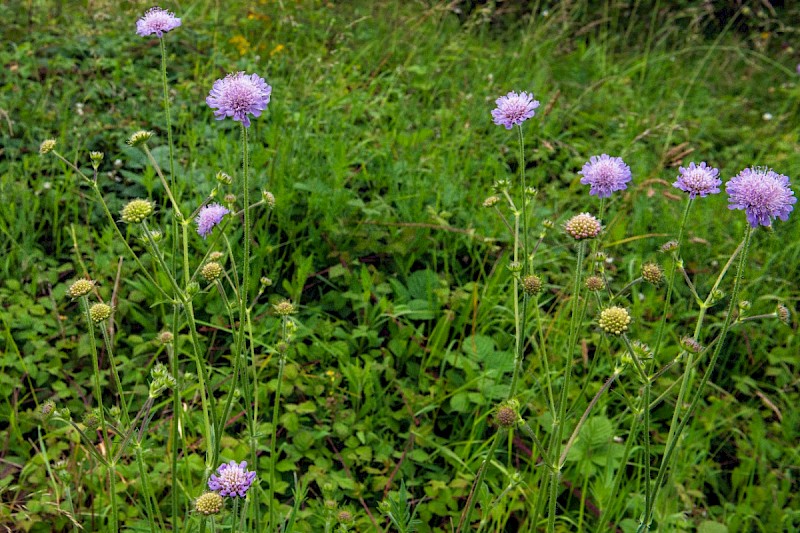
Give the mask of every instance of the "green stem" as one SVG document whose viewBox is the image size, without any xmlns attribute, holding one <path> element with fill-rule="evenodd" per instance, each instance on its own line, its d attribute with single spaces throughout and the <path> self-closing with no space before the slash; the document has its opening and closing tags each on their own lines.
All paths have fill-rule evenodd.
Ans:
<svg viewBox="0 0 800 533">
<path fill-rule="evenodd" d="M 173 342 L 167 345 L 167 350 L 168 358 L 172 374 L 176 381 L 176 385 L 172 391 L 172 408 L 173 412 L 171 428 L 171 458 L 170 462 L 171 488 L 171 518 L 173 531 L 178 529 L 178 511 L 179 507 L 178 502 L 178 469 L 177 467 L 178 453 L 179 428 L 182 410 L 180 399 L 181 384 L 178 370 L 177 353 L 174 347 L 174 343 L 177 342 L 177 338 L 173 338 Z M 173 309 L 172 331 L 178 331 L 178 310 L 176 305 Z"/>
<path fill-rule="evenodd" d="M 526 276 L 528 272 L 527 255 L 529 250 L 528 243 L 527 218 L 527 203 L 525 167 L 524 140 L 522 128 L 522 124 L 519 124 L 517 130 L 518 130 L 519 150 L 519 159 L 520 181 L 522 212 L 522 232 L 523 236 L 522 241 L 523 256 L 525 257 L 522 274 Z"/>
<path fill-rule="evenodd" d="M 141 441 L 137 441 L 135 454 L 142 488 L 142 495 L 146 502 L 147 517 L 151 533 L 152 532 L 157 531 L 154 518 L 152 498 L 144 463 L 142 456 Z"/>
<path fill-rule="evenodd" d="M 163 94 L 169 152 L 170 174 L 170 182 L 173 190 L 175 186 L 174 149 L 172 134 L 170 109 L 166 67 L 166 49 L 164 39 L 160 38 L 161 58 L 161 69 L 163 88 Z M 173 201 L 177 212 L 177 204 Z"/>
<path fill-rule="evenodd" d="M 586 244 L 584 240 L 578 243 L 576 266 L 573 286 L 569 338 L 566 352 L 566 361 L 565 376 L 558 408 L 558 415 L 554 422 L 554 434 L 552 442 L 552 458 L 561 457 L 561 443 L 565 422 L 567 401 L 572 369 L 573 352 L 577 339 L 577 333 L 579 326 L 579 305 L 581 284 L 580 283 Z M 550 496 L 548 508 L 548 522 L 547 529 L 548 533 L 553 533 L 555 526 L 556 504 L 560 479 L 561 463 L 555 464 L 550 477 Z"/>
<path fill-rule="evenodd" d="M 473 484 L 464 510 L 459 521 L 456 533 L 460 533 L 463 527 L 469 528 L 471 516 L 475 501 L 475 493 L 480 490 L 481 484 L 485 475 L 488 464 L 492 459 L 496 448 L 502 437 L 506 435 L 506 430 L 501 430 L 494 434 L 492 442 L 486 456 L 481 465 L 477 476 Z"/>
<path fill-rule="evenodd" d="M 615 369 L 614 373 L 608 378 L 589 403 L 567 442 L 563 450 L 559 461 L 559 465 L 564 464 L 569 451 L 574 443 L 590 413 L 601 396 L 606 392 L 621 373 L 621 369 Z"/>
<path fill-rule="evenodd" d="M 121 410 L 126 431 L 130 429 L 130 420 L 127 403 L 125 401 L 123 395 L 123 390 L 117 369 L 110 337 L 106 324 L 103 324 L 101 328 L 105 345 L 109 358 L 109 364 L 114 381 L 122 408 Z"/>
<path fill-rule="evenodd" d="M 277 531 L 275 511 L 275 506 L 273 500 L 274 496 L 275 478 L 277 458 L 277 430 L 282 382 L 286 356 L 284 351 L 279 354 L 279 363 L 278 378 L 276 386 L 275 400 L 273 404 L 272 423 L 272 430 L 270 446 L 270 465 L 268 498 L 269 516 L 269 525 L 271 531 Z M 282 337 L 286 342 L 287 334 L 287 318 L 283 316 L 282 333 Z"/>
<path fill-rule="evenodd" d="M 753 229 L 750 225 L 748 225 L 743 239 L 742 248 L 728 310 L 724 320 L 721 332 L 715 345 L 712 357 L 689 407 L 673 436 L 673 438 L 667 441 L 666 450 L 657 475 L 652 499 L 649 506 L 646 510 L 644 519 L 639 528 L 640 531 L 649 531 L 653 516 L 654 505 L 660 488 L 663 482 L 672 457 L 676 449 L 678 441 L 683 431 L 690 420 L 715 367 L 723 346 L 725 338 L 729 329 L 734 311 L 737 305 L 737 299 L 741 284 Z"/>
<path fill-rule="evenodd" d="M 100 379 L 99 361 L 95 336 L 93 331 L 95 326 L 90 313 L 88 298 L 84 296 L 80 298 L 83 308 L 89 334 L 90 340 L 94 378 L 94 393 L 98 405 L 100 420 L 101 432 L 107 457 L 112 457 L 112 450 L 105 419 L 105 413 L 102 401 L 102 391 Z M 117 532 L 117 524 L 116 475 L 115 463 L 111 461 L 107 463 L 107 468 L 109 479 L 111 507 L 111 514 L 109 518 L 109 526 L 111 532 Z"/>
</svg>

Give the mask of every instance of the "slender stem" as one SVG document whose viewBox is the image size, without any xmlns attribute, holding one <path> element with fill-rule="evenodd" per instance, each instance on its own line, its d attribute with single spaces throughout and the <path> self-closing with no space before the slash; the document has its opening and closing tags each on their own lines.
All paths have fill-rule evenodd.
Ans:
<svg viewBox="0 0 800 533">
<path fill-rule="evenodd" d="M 591 400 L 567 442 L 563 450 L 559 461 L 559 465 L 563 465 L 571 448 L 578 436 L 580 431 L 592 410 L 601 396 L 606 392 L 621 373 L 621 369 L 615 369 L 614 373 L 609 377 Z"/>
<path fill-rule="evenodd" d="M 276 387 L 275 400 L 273 405 L 272 422 L 272 430 L 270 450 L 270 475 L 268 507 L 269 507 L 269 525 L 271 531 L 277 531 L 275 511 L 275 506 L 273 501 L 274 493 L 277 458 L 277 430 L 280 400 L 281 388 L 286 357 L 284 353 L 279 353 L 279 363 L 278 378 Z M 287 319 L 284 316 L 284 339 L 286 327 L 285 323 Z"/>
<path fill-rule="evenodd" d="M 640 526 L 640 531 L 648 531 L 652 520 L 654 507 L 658 492 L 663 482 L 672 457 L 676 449 L 678 442 L 683 431 L 690 420 L 715 367 L 723 346 L 725 338 L 731 324 L 733 314 L 737 304 L 737 299 L 740 288 L 753 229 L 749 224 L 746 229 L 741 248 L 741 253 L 728 310 L 723 323 L 722 329 L 715 346 L 712 357 L 687 411 L 674 434 L 672 439 L 667 441 L 664 457 L 661 463 L 656 479 L 653 496 L 649 506 L 646 510 L 644 520 Z"/>
<path fill-rule="evenodd" d="M 614 478 L 612 489 L 608 494 L 610 494 L 613 502 L 620 501 L 618 489 L 621 482 L 622 478 L 626 473 L 626 467 L 627 463 L 638 428 L 640 417 L 634 414 L 632 418 L 631 426 L 620 461 L 620 465 Z M 605 506 L 597 522 L 595 533 L 605 533 L 609 531 L 607 522 L 610 506 Z"/>
<path fill-rule="evenodd" d="M 178 477 L 178 469 L 177 467 L 178 455 L 179 428 L 182 410 L 181 406 L 180 397 L 181 384 L 178 369 L 177 352 L 174 347 L 173 343 L 177 342 L 177 338 L 174 338 L 172 343 L 167 344 L 167 350 L 168 358 L 172 374 L 176 381 L 176 385 L 172 391 L 172 413 L 171 436 L 170 434 L 171 444 L 170 472 L 171 478 L 171 517 L 173 530 L 178 530 Z M 178 331 L 178 311 L 177 306 L 173 306 L 172 332 Z"/>
<path fill-rule="evenodd" d="M 506 434 L 506 430 L 501 430 L 494 434 L 490 447 L 479 469 L 478 474 L 473 484 L 467 500 L 466 506 L 460 518 L 456 533 L 460 533 L 464 527 L 469 528 L 472 511 L 475 503 L 475 493 L 480 490 L 480 486 L 485 475 L 488 464 L 492 459 L 496 448 L 502 437 Z"/>
<path fill-rule="evenodd" d="M 514 319 L 515 329 L 515 338 L 514 361 L 511 383 L 508 395 L 509 400 L 513 396 L 517 385 L 523 342 L 522 322 L 519 306 L 520 301 L 519 294 L 519 289 L 520 283 L 519 272 L 514 272 L 513 277 Z M 515 224 L 513 254 L 513 261 L 515 265 L 519 262 L 520 211 L 515 210 L 514 215 Z"/>
<path fill-rule="evenodd" d="M 190 300 L 184 303 L 184 309 L 185 315 L 189 324 L 192 348 L 192 353 L 197 371 L 199 389 L 200 390 L 206 441 L 206 477 L 208 476 L 217 460 L 218 454 L 218 448 L 217 443 L 220 439 L 220 435 L 215 435 L 213 429 L 216 425 L 215 412 L 210 403 L 207 385 L 205 366 L 200 357 L 200 343 L 194 316 L 193 306 Z"/>
<path fill-rule="evenodd" d="M 523 255 L 526 259 L 523 266 L 523 275 L 528 274 L 527 256 L 529 249 L 528 245 L 527 216 L 527 203 L 525 165 L 524 144 L 524 140 L 522 128 L 522 124 L 518 124 L 519 156 L 520 188 L 521 194 L 520 199 L 522 206 L 522 235 L 523 233 L 522 243 Z"/>
<path fill-rule="evenodd" d="M 141 441 L 137 441 L 135 447 L 135 454 L 140 477 L 140 479 L 142 490 L 142 495 L 144 498 L 146 503 L 147 517 L 151 533 L 152 532 L 157 531 L 154 518 L 153 503 L 144 462 L 142 456 Z"/>
<path fill-rule="evenodd" d="M 162 76 L 163 90 L 163 95 L 169 151 L 170 175 L 170 180 L 171 186 L 174 190 L 175 184 L 174 151 L 174 147 L 172 135 L 170 106 L 169 101 L 169 96 L 166 67 L 167 62 L 166 57 L 166 49 L 164 39 L 160 38 Z M 177 205 L 173 200 L 177 212 Z"/>
<path fill-rule="evenodd" d="M 554 422 L 554 428 L 552 444 L 552 457 L 561 457 L 561 443 L 565 422 L 567 402 L 572 369 L 573 352 L 577 339 L 577 332 L 580 324 L 578 319 L 581 284 L 581 276 L 586 245 L 585 241 L 581 240 L 578 244 L 576 264 L 572 295 L 569 337 L 566 352 L 565 378 L 562 387 L 558 409 L 558 415 Z M 555 528 L 556 502 L 557 498 L 562 464 L 555 464 L 550 477 L 550 491 L 548 511 L 548 522 L 547 529 L 548 533 L 552 533 Z"/>
<path fill-rule="evenodd" d="M 122 408 L 123 421 L 126 427 L 126 431 L 130 429 L 130 419 L 127 404 L 124 399 L 122 386 L 117 369 L 110 337 L 106 324 L 102 324 L 101 330 L 109 359 L 109 364 L 114 381 Z"/>
<path fill-rule="evenodd" d="M 549 456 L 546 449 L 544 445 L 536 435 L 530 426 L 527 422 L 523 422 L 519 424 L 519 426 L 524 434 L 530 437 L 544 461 L 546 466 L 551 470 L 553 469 L 553 463 Z"/>
<path fill-rule="evenodd" d="M 679 228 L 679 233 L 677 243 L 677 247 L 673 254 L 673 259 L 668 277 L 667 293 L 665 297 L 664 308 L 663 306 L 661 321 L 658 328 L 656 342 L 653 348 L 653 359 L 657 360 L 664 332 L 674 284 L 675 272 L 677 264 L 677 258 L 680 257 L 680 253 L 684 231 L 692 203 L 691 197 L 687 202 Z"/>
<path fill-rule="evenodd" d="M 112 456 L 112 444 L 109 438 L 108 431 L 105 419 L 106 417 L 102 401 L 102 391 L 100 379 L 99 361 L 96 341 L 94 333 L 94 322 L 90 314 L 88 298 L 84 296 L 80 298 L 83 308 L 89 334 L 90 340 L 94 378 L 94 393 L 98 405 L 101 431 L 107 458 Z M 111 507 L 111 515 L 109 518 L 109 527 L 112 532 L 117 532 L 117 524 L 116 475 L 115 463 L 111 461 L 107 463 L 107 468 L 109 479 Z"/>
</svg>

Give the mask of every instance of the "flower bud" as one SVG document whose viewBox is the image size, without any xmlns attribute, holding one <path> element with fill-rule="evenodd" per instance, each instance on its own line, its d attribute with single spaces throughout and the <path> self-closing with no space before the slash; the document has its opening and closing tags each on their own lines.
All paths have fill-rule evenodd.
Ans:
<svg viewBox="0 0 800 533">
<path fill-rule="evenodd" d="M 92 166 L 94 170 L 98 170 L 100 164 L 104 158 L 104 152 L 91 151 L 90 154 L 90 158 Z"/>
<path fill-rule="evenodd" d="M 538 276 L 534 275 L 527 275 L 522 280 L 522 286 L 525 294 L 529 296 L 533 296 L 541 292 L 542 288 L 542 281 Z"/>
<path fill-rule="evenodd" d="M 692 337 L 684 336 L 680 342 L 682 348 L 686 351 L 690 353 L 696 354 L 702 351 L 703 347 L 697 340 Z"/>
<path fill-rule="evenodd" d="M 508 270 L 513 273 L 518 273 L 522 271 L 523 267 L 522 263 L 518 261 L 511 261 L 507 266 Z"/>
<path fill-rule="evenodd" d="M 79 279 L 73 283 L 70 287 L 67 292 L 68 296 L 74 299 L 88 295 L 94 288 L 95 284 L 94 281 L 83 279 Z"/>
<path fill-rule="evenodd" d="M 567 221 L 564 228 L 567 233 L 576 240 L 590 239 L 596 237 L 600 232 L 602 228 L 599 220 L 588 213 L 583 213 L 574 216 Z"/>
<path fill-rule="evenodd" d="M 231 176 L 224 172 L 220 170 L 216 175 L 216 181 L 222 185 L 228 185 L 232 184 L 232 180 Z"/>
<path fill-rule="evenodd" d="M 206 492 L 197 498 L 195 502 L 195 510 L 199 513 L 205 515 L 215 515 L 220 513 L 224 505 L 224 499 L 218 492 Z"/>
<path fill-rule="evenodd" d="M 275 313 L 281 316 L 287 316 L 295 313 L 295 307 L 289 300 L 284 300 L 274 305 Z"/>
<path fill-rule="evenodd" d="M 668 253 L 677 250 L 679 246 L 678 242 L 674 240 L 672 240 L 665 243 L 661 246 L 660 251 L 664 253 Z"/>
<path fill-rule="evenodd" d="M 140 146 L 147 143 L 154 133 L 150 131 L 140 130 L 132 134 L 126 142 L 131 146 L 135 147 Z"/>
<path fill-rule="evenodd" d="M 154 207 L 150 201 L 141 199 L 136 199 L 131 201 L 122 209 L 121 214 L 122 221 L 126 223 L 140 223 L 153 213 Z"/>
<path fill-rule="evenodd" d="M 201 274 L 206 281 L 211 282 L 215 281 L 220 278 L 224 271 L 222 267 L 218 262 L 212 261 L 202 267 Z"/>
<path fill-rule="evenodd" d="M 790 312 L 788 308 L 783 304 L 779 304 L 776 309 L 776 317 L 784 323 L 789 324 L 790 322 Z"/>
<path fill-rule="evenodd" d="M 655 263 L 645 263 L 642 267 L 642 271 L 641 275 L 644 280 L 654 285 L 659 285 L 663 279 L 663 273 L 659 265 Z"/>
<path fill-rule="evenodd" d="M 591 291 L 599 291 L 605 289 L 605 283 L 603 279 L 599 276 L 594 275 L 588 277 L 585 282 L 586 288 Z"/>
<path fill-rule="evenodd" d="M 499 427 L 507 429 L 513 428 L 520 421 L 519 408 L 519 402 L 513 399 L 505 402 L 497 407 L 495 413 L 495 421 Z"/>
<path fill-rule="evenodd" d="M 631 318 L 627 310 L 621 307 L 613 306 L 602 311 L 598 322 L 600 327 L 607 333 L 619 335 L 627 330 L 631 320 Z"/>
<path fill-rule="evenodd" d="M 102 303 L 97 303 L 92 305 L 89 309 L 89 313 L 92 320 L 95 324 L 97 324 L 106 320 L 111 316 L 112 309 L 109 305 Z"/>
<path fill-rule="evenodd" d="M 482 203 L 483 207 L 490 208 L 495 206 L 499 201 L 499 197 L 493 195 L 488 197 Z"/>
<path fill-rule="evenodd" d="M 43 141 L 40 145 L 39 152 L 42 156 L 50 152 L 54 149 L 56 145 L 56 141 L 53 139 L 48 139 Z"/>
<path fill-rule="evenodd" d="M 159 334 L 158 338 L 159 342 L 164 345 L 171 344 L 174 340 L 174 336 L 172 332 L 168 331 L 163 331 Z"/>
<path fill-rule="evenodd" d="M 263 190 L 265 191 L 262 191 L 262 197 L 266 205 L 271 209 L 275 207 L 276 202 L 275 197 L 271 192 L 267 191 Z"/>
</svg>

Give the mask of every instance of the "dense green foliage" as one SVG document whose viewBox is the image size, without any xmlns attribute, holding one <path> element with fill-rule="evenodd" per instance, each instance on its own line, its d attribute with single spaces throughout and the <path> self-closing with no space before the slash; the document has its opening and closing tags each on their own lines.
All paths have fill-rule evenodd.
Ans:
<svg viewBox="0 0 800 533">
<path fill-rule="evenodd" d="M 215 2 L 196 0 L 176 8 L 184 23 L 167 41 L 177 164 L 177 200 L 190 213 L 212 189 L 219 169 L 235 176 L 242 166 L 237 123 L 215 121 L 204 100 L 214 80 L 232 71 L 259 72 L 273 86 L 272 103 L 250 129 L 253 194 L 269 189 L 278 201 L 273 211 L 256 211 L 253 233 L 253 276 L 273 279 L 253 308 L 260 446 L 256 471 L 268 472 L 280 320 L 272 305 L 286 297 L 298 306 L 297 330 L 282 379 L 276 493 L 282 519 L 295 506 L 296 531 L 320 531 L 346 509 L 356 531 L 454 531 L 495 428 L 493 408 L 507 397 L 514 341 L 508 230 L 482 203 L 496 180 L 518 177 L 516 134 L 490 122 L 494 99 L 512 90 L 531 90 L 543 104 L 526 128 L 526 177 L 538 189 L 533 220 L 552 219 L 536 257 L 545 281 L 539 331 L 555 348 L 566 343 L 573 250 L 558 228 L 572 214 L 599 209 L 576 173 L 591 154 L 621 155 L 633 170 L 633 184 L 607 202 L 604 239 L 609 274 L 619 288 L 638 276 L 644 261 L 668 261 L 658 248 L 676 233 L 685 198 L 671 185 L 679 165 L 702 160 L 719 167 L 724 181 L 748 165 L 768 165 L 798 181 L 800 90 L 796 53 L 783 44 L 797 39 L 798 13 L 752 9 L 719 15 L 687 1 L 672 9 L 641 3 L 553 2 L 553 6 L 392 1 L 331 3 L 308 1 Z M 79 306 L 65 295 L 73 280 L 90 274 L 104 300 L 114 304 L 113 339 L 125 397 L 135 412 L 145 402 L 151 366 L 167 357 L 157 335 L 171 323 L 172 309 L 138 271 L 89 190 L 67 164 L 38 155 L 39 142 L 53 137 L 64 156 L 90 174 L 89 151 L 105 152 L 99 185 L 113 214 L 134 197 L 154 198 L 164 231 L 170 231 L 169 202 L 147 157 L 124 142 L 136 129 L 154 130 L 153 155 L 168 169 L 158 40 L 134 35 L 134 22 L 146 6 L 34 0 L 2 4 L 0 99 L 0 326 L 0 442 L 0 524 L 23 531 L 95 530 L 108 509 L 107 478 L 70 425 L 42 422 L 36 413 L 48 398 L 80 420 L 95 404 L 89 342 Z M 741 295 L 753 316 L 772 313 L 780 302 L 792 310 L 789 326 L 773 318 L 740 323 L 732 329 L 693 423 L 689 424 L 655 513 L 659 531 L 788 531 L 800 527 L 797 301 L 800 297 L 800 213 L 754 236 Z M 627 464 L 619 464 L 640 385 L 622 378 L 598 403 L 567 459 L 558 503 L 560 531 L 634 531 L 643 507 L 642 446 L 635 440 Z M 198 527 L 191 503 L 204 489 L 200 400 L 184 329 L 178 339 L 183 384 L 182 458 L 178 479 L 171 479 L 168 450 L 173 409 L 168 397 L 157 399 L 143 454 L 160 513 L 168 521 L 172 491 L 180 493 L 182 525 Z M 543 471 L 526 436 L 516 432 L 501 442 L 478 490 L 473 522 L 488 531 L 544 531 L 537 487 L 531 481 Z M 707 293 L 745 230 L 745 218 L 719 194 L 695 202 L 685 241 L 686 272 Z M 574 423 L 614 368 L 619 348 L 595 327 L 596 306 L 590 301 L 581 330 L 569 411 Z M 214 395 L 223 399 L 230 389 L 230 322 L 214 290 L 194 297 Z M 532 342 L 519 393 L 523 416 L 543 439 L 549 429 L 541 360 Z M 629 300 L 633 337 L 650 343 L 663 306 L 664 286 L 636 285 Z M 137 464 L 127 458 L 119 464 L 120 519 L 132 530 L 148 529 Z M 651 439 L 655 454 L 662 454 L 669 427 L 678 372 L 670 368 L 654 384 Z M 677 355 L 677 340 L 692 326 L 698 310 L 685 284 L 676 284 L 662 365 Z M 245 412 L 238 393 L 222 444 L 223 459 L 249 458 Z M 709 310 L 711 335 L 722 322 L 726 301 Z M 192 245 L 199 265 L 208 243 L 194 234 Z M 560 373 L 562 355 L 544 353 Z M 228 231 L 237 255 L 241 230 Z M 612 494 L 614 473 L 629 472 Z M 117 405 L 109 376 L 107 406 Z M 145 247 L 133 236 L 127 241 L 139 252 Z"/>
</svg>

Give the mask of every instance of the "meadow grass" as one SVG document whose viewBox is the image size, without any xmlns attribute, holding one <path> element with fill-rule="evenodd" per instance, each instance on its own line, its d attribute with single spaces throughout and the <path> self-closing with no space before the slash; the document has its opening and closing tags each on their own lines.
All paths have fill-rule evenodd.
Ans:
<svg viewBox="0 0 800 533">
<path fill-rule="evenodd" d="M 530 242 L 544 235 L 535 260 L 545 288 L 529 311 L 531 328 L 516 394 L 522 417 L 540 441 L 554 440 L 547 384 L 562 391 L 564 349 L 569 343 L 575 253 L 560 227 L 572 214 L 602 209 L 576 174 L 591 155 L 620 155 L 631 166 L 634 181 L 604 203 L 603 269 L 617 290 L 638 277 L 644 262 L 670 263 L 658 247 L 677 236 L 686 198 L 671 185 L 679 165 L 702 160 L 719 168 L 724 182 L 749 165 L 768 165 L 794 179 L 800 166 L 796 120 L 800 98 L 795 56 L 778 42 L 796 33 L 796 13 L 732 12 L 720 19 L 689 3 L 680 8 L 567 2 L 533 7 L 407 2 L 357 2 L 338 5 L 311 2 L 195 3 L 168 6 L 184 21 L 166 40 L 176 159 L 175 199 L 187 214 L 215 187 L 218 170 L 237 176 L 242 166 L 238 124 L 215 121 L 204 100 L 214 80 L 236 71 L 259 72 L 274 89 L 269 109 L 249 128 L 252 191 L 268 190 L 276 197 L 275 209 L 253 211 L 251 278 L 270 277 L 252 308 L 252 392 L 232 377 L 234 321 L 212 286 L 192 299 L 211 395 L 221 404 L 230 396 L 234 405 L 220 439 L 220 459 L 249 460 L 260 480 L 247 512 L 254 532 L 255 510 L 295 531 L 455 531 L 469 502 L 475 509 L 461 530 L 544 531 L 547 526 L 547 470 L 523 427 L 498 432 L 495 407 L 508 398 L 516 340 L 510 231 L 483 203 L 497 180 L 519 177 L 517 133 L 494 125 L 489 114 L 496 98 L 512 90 L 533 92 L 542 105 L 525 126 L 525 177 L 538 190 L 531 212 Z M 193 509 L 208 480 L 204 416 L 188 325 L 177 329 L 176 353 L 157 339 L 173 322 L 173 307 L 136 266 L 93 194 L 71 166 L 37 153 L 41 140 L 53 137 L 61 154 L 91 176 L 90 151 L 105 152 L 97 183 L 115 216 L 132 198 L 154 198 L 161 230 L 171 239 L 170 201 L 145 153 L 124 143 L 135 130 L 153 130 L 152 154 L 162 170 L 170 167 L 162 105 L 158 39 L 135 36 L 134 23 L 147 6 L 39 2 L 4 4 L 0 127 L 4 140 L 0 160 L 0 269 L 3 450 L 1 523 L 19 531 L 98 530 L 107 527 L 112 502 L 102 456 L 75 429 L 97 403 L 96 376 L 107 407 L 128 405 L 133 416 L 146 405 L 151 368 L 174 357 L 181 388 L 176 405 L 170 393 L 154 398 L 147 436 L 116 465 L 116 518 L 130 530 L 198 530 L 205 521 Z M 740 295 L 751 303 L 746 316 L 770 315 L 780 303 L 791 309 L 790 327 L 771 318 L 735 323 L 693 420 L 687 427 L 654 510 L 656 531 L 781 531 L 800 527 L 797 498 L 798 376 L 796 321 L 800 251 L 797 215 L 753 236 Z M 631 430 L 643 392 L 631 367 L 601 396 L 568 454 L 556 491 L 555 531 L 635 531 L 645 510 L 646 464 L 656 473 L 665 450 L 681 374 L 677 364 L 653 381 L 648 454 L 640 430 Z M 686 272 L 704 297 L 745 232 L 746 220 L 721 194 L 695 200 L 681 250 Z M 573 339 L 577 347 L 567 399 L 565 438 L 617 365 L 622 345 L 597 329 L 598 304 L 587 296 Z M 120 373 L 120 396 L 111 375 L 92 371 L 92 347 L 80 306 L 66 295 L 71 283 L 87 274 L 98 283 L 95 293 L 114 306 L 108 347 L 97 329 L 99 365 L 107 369 L 112 352 Z M 679 339 L 692 329 L 699 310 L 679 272 L 657 368 L 679 355 Z M 632 316 L 631 335 L 653 345 L 667 287 L 633 285 L 625 302 Z M 733 282 L 734 265 L 707 320 L 709 340 L 720 332 Z M 285 298 L 297 306 L 290 352 L 281 357 L 286 322 L 273 307 Z M 77 425 L 39 419 L 47 399 L 70 412 Z M 191 231 L 192 266 L 200 265 L 207 243 Z M 135 252 L 148 250 L 131 227 L 119 225 Z M 142 263 L 163 289 L 170 287 L 148 254 Z M 181 451 L 174 479 L 170 462 L 175 426 Z M 236 226 L 227 231 L 237 261 L 243 232 Z M 274 482 L 270 482 L 272 435 L 278 449 Z M 217 526 L 232 528 L 230 503 Z M 707 365 L 707 356 L 692 379 L 696 388 Z M 282 399 L 273 424 L 276 391 Z M 183 424 L 172 425 L 177 406 Z"/>
</svg>

